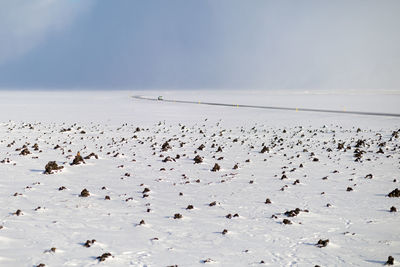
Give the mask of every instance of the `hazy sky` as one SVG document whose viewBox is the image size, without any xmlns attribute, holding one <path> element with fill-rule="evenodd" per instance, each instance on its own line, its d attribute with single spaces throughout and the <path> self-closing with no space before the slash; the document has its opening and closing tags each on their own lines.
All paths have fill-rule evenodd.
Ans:
<svg viewBox="0 0 400 267">
<path fill-rule="evenodd" d="M 336 1 L 240 0 L 114 0 L 0 0 L 0 88 L 49 88 L 172 89 L 199 88 L 288 89 L 400 89 L 400 0 L 357 1 L 353 0 Z"/>
</svg>

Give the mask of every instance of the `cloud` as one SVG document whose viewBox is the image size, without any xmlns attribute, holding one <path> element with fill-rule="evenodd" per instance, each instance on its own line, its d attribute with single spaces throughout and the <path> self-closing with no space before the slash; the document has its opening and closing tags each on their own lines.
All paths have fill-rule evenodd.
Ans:
<svg viewBox="0 0 400 267">
<path fill-rule="evenodd" d="M 69 26 L 80 16 L 89 9 L 93 2 L 92 0 L 73 1 L 69 0 L 0 0 L 1 7 L 0 10 L 0 65 L 20 57 L 27 53 L 51 36 L 51 34 L 61 31 Z"/>
</svg>

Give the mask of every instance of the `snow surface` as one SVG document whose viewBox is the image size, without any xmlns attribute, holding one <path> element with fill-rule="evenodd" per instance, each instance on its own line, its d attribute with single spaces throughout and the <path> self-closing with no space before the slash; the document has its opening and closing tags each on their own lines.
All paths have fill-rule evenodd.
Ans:
<svg viewBox="0 0 400 267">
<path fill-rule="evenodd" d="M 304 112 L 277 111 L 171 103 L 133 99 L 131 95 L 162 96 L 166 98 L 245 104 L 259 104 L 292 107 L 300 101 L 304 107 L 337 109 L 343 102 L 349 110 L 399 113 L 400 94 L 393 92 L 386 93 L 340 94 L 313 92 L 226 92 L 220 91 L 100 92 L 1 92 L 0 97 L 0 161 L 6 159 L 0 166 L 0 266 L 35 266 L 41 263 L 52 266 L 202 266 L 211 264 L 217 266 L 382 266 L 390 255 L 394 257 L 396 266 L 400 258 L 399 212 L 389 212 L 391 205 L 400 208 L 400 199 L 387 197 L 388 192 L 400 187 L 400 138 L 391 137 L 400 127 L 400 118 Z M 65 168 L 53 174 L 42 174 L 48 161 L 54 161 Z M 70 165 L 78 151 L 83 157 L 93 152 L 100 158 L 85 159 L 86 164 Z M 355 161 L 354 152 L 357 140 L 366 140 L 358 149 L 365 151 L 360 161 Z M 298 208 L 302 210 L 296 217 L 287 217 L 283 213 Z M 321 248 L 315 246 L 319 239 L 329 239 L 328 246 Z M 198 154 L 205 160 L 200 164 L 194 164 L 193 158 Z M 107 252 L 113 255 L 101 262 L 96 258 Z M 97 240 L 90 248 L 82 246 L 86 240 Z M 78 196 L 85 187 L 90 193 L 89 197 Z M 32 154 L 20 155 L 24 144 Z M 162 146 L 167 140 L 171 148 L 162 152 Z M 210 172 L 216 162 L 222 170 Z M 259 153 L 265 144 L 269 152 Z M 181 219 L 173 219 L 176 213 L 183 215 Z M 346 146 L 338 150 L 338 144 L 343 142 Z M 292 224 L 282 224 L 284 219 L 290 220 Z M 173 161 L 162 162 L 169 155 Z M 240 216 L 226 219 L 227 214 Z M 197 148 L 202 144 L 206 145 L 202 151 Z M 39 150 L 31 148 L 37 142 Z M 264 204 L 267 197 L 272 204 Z M 23 213 L 18 216 L 14 213 L 18 210 Z M 143 194 L 145 187 L 151 190 Z M 372 179 L 364 178 L 371 173 Z M 185 209 L 192 204 L 194 209 Z"/>
</svg>

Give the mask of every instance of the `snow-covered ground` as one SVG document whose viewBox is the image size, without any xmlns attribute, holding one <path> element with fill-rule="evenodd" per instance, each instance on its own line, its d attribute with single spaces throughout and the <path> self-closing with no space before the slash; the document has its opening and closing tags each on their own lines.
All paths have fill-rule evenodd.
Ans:
<svg viewBox="0 0 400 267">
<path fill-rule="evenodd" d="M 325 92 L 271 92 L 183 91 L 137 92 L 133 91 L 95 92 L 2 92 L 0 99 L 0 266 L 36 266 L 42 263 L 48 266 L 201 266 L 212 264 L 216 266 L 379 266 L 384 264 L 390 255 L 394 257 L 396 266 L 400 260 L 400 226 L 399 212 L 390 212 L 391 207 L 400 208 L 400 198 L 386 196 L 400 186 L 400 118 L 304 112 L 277 111 L 171 103 L 133 99 L 131 95 L 162 96 L 171 99 L 246 104 L 400 113 L 400 94 L 396 92 L 333 93 Z M 53 174 L 43 174 L 46 163 L 53 161 L 64 168 Z M 94 152 L 98 157 L 84 160 L 86 164 L 70 165 L 78 152 L 84 157 Z M 320 239 L 330 241 L 325 248 L 315 246 Z M 105 253 L 111 253 L 103 262 L 96 258 Z M 204 161 L 196 165 L 193 159 L 198 155 Z M 91 194 L 86 197 L 79 196 L 84 188 Z M 88 247 L 83 246 L 87 240 L 97 240 Z M 221 170 L 210 171 L 217 163 Z M 31 154 L 22 155 L 25 147 Z M 299 208 L 298 212 L 284 213 Z"/>
</svg>

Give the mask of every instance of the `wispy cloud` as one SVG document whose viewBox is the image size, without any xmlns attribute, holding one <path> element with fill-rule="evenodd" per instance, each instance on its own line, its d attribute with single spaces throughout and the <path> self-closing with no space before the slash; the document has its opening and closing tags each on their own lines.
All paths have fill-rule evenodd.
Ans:
<svg viewBox="0 0 400 267">
<path fill-rule="evenodd" d="M 63 0 L 32 0 L 28 1 L 22 0 L 0 0 L 0 65 L 8 61 L 22 56 L 48 38 L 51 34 L 66 28 L 70 25 L 92 5 L 92 0 L 75 1 Z"/>
</svg>

